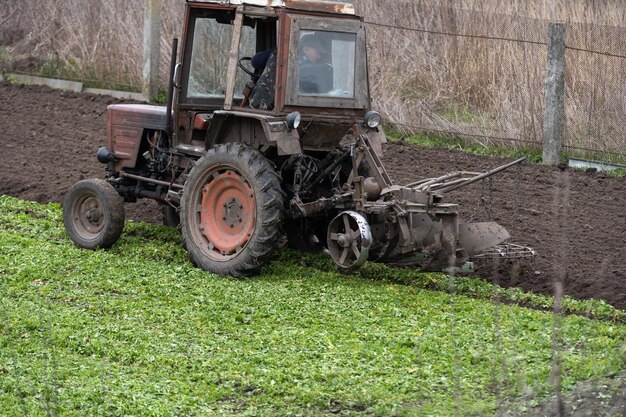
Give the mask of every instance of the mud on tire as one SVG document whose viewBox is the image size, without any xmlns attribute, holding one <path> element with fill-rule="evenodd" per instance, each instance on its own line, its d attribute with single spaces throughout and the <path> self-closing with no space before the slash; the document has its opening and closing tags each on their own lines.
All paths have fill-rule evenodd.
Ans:
<svg viewBox="0 0 626 417">
<path fill-rule="evenodd" d="M 75 184 L 68 190 L 63 203 L 63 222 L 71 240 L 79 247 L 88 249 L 109 248 L 118 241 L 124 227 L 125 215 L 123 201 L 112 185 L 102 179 L 86 179 Z"/>
<path fill-rule="evenodd" d="M 223 275 L 241 276 L 255 272 L 265 263 L 276 246 L 281 233 L 281 224 L 283 217 L 284 194 L 281 188 L 281 182 L 271 162 L 257 151 L 241 144 L 220 144 L 211 149 L 195 163 L 185 184 L 180 212 L 183 238 L 191 259 L 196 265 L 207 271 Z"/>
</svg>

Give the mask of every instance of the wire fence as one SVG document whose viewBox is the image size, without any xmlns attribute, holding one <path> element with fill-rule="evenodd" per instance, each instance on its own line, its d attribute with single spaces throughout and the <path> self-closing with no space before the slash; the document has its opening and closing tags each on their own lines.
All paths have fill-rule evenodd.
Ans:
<svg viewBox="0 0 626 417">
<path fill-rule="evenodd" d="M 409 133 L 429 132 L 454 136 L 487 145 L 541 148 L 543 132 L 548 20 L 435 5 L 423 1 L 395 0 L 391 11 L 384 3 L 362 0 L 354 3 L 359 14 L 365 16 L 368 29 L 369 75 L 374 106 L 398 129 Z M 92 85 L 139 91 L 141 84 L 141 48 L 128 48 L 121 45 L 140 45 L 142 40 L 142 7 L 116 0 L 106 4 L 95 4 L 85 8 L 75 7 L 73 2 L 45 2 L 40 6 L 32 0 L 26 0 L 24 9 L 12 4 L 2 16 L 5 23 L 0 31 L 0 43 L 12 45 L 11 51 L 22 57 L 16 68 L 24 73 L 50 74 L 88 82 Z M 568 23 L 566 31 L 566 74 L 564 148 L 567 152 L 609 161 L 625 162 L 626 155 L 626 27 L 576 23 Z M 182 27 L 183 0 L 165 0 L 164 7 L 160 67 L 162 89 L 166 88 L 170 40 Z M 112 19 L 119 23 L 115 29 L 97 23 Z M 46 13 L 32 13 L 37 7 L 45 7 Z M 40 27 L 39 31 L 31 31 L 29 27 Z"/>
<path fill-rule="evenodd" d="M 543 130 L 548 20 L 433 6 L 424 7 L 422 3 L 399 1 L 392 18 L 375 9 L 365 10 L 370 60 L 370 79 L 375 104 L 393 125 L 409 133 L 432 132 L 451 135 L 488 145 L 541 148 L 543 138 Z M 566 111 L 564 149 L 573 154 L 581 154 L 603 160 L 623 162 L 626 152 L 626 54 L 625 50 L 626 28 L 573 23 L 568 23 L 566 31 Z"/>
</svg>

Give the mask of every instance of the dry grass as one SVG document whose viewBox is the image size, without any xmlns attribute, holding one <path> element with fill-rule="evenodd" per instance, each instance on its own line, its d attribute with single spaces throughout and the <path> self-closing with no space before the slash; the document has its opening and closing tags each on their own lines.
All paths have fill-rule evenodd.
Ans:
<svg viewBox="0 0 626 417">
<path fill-rule="evenodd" d="M 374 104 L 387 118 L 408 132 L 423 130 L 446 131 L 488 144 L 498 138 L 508 138 L 507 143 L 537 144 L 541 141 L 543 117 L 543 85 L 545 73 L 547 21 L 552 20 L 568 21 L 568 46 L 626 56 L 626 10 L 620 2 L 609 0 L 403 0 L 384 1 L 370 0 L 354 0 L 356 10 L 374 24 L 368 25 L 368 41 L 370 57 L 370 81 L 375 99 Z M 0 12 L 0 44 L 9 45 L 8 51 L 18 69 L 25 71 L 45 70 L 85 79 L 105 80 L 110 84 L 140 86 L 141 82 L 141 66 L 143 18 L 142 3 L 114 0 L 104 2 L 23 0 L 9 3 Z M 567 57 L 567 145 L 624 154 L 626 147 L 626 110 L 623 98 L 626 94 L 626 63 L 624 58 L 595 54 L 569 49 Z M 163 0 L 164 8 L 161 47 L 161 80 L 166 80 L 171 37 L 180 35 L 184 0 Z M 527 41 L 516 42 L 501 38 Z"/>
<path fill-rule="evenodd" d="M 626 148 L 625 110 L 623 99 L 626 87 L 626 59 L 581 51 L 577 49 L 605 52 L 614 55 L 626 55 L 624 9 L 613 2 L 563 1 L 525 1 L 499 2 L 491 0 L 447 1 L 456 7 L 445 7 L 447 2 L 395 0 L 393 16 L 372 0 L 360 0 L 356 5 L 371 23 L 369 27 L 370 81 L 374 91 L 375 103 L 391 121 L 409 133 L 424 130 L 449 132 L 487 144 L 497 142 L 517 146 L 539 146 L 542 140 L 543 108 L 548 18 L 568 21 L 567 36 L 566 123 L 566 146 L 595 150 L 600 158 L 611 158 L 610 152 L 624 155 Z M 579 22 L 596 22 L 607 26 Z"/>
<path fill-rule="evenodd" d="M 509 0 L 505 1 L 491 0 L 420 0 L 421 3 L 437 6 L 445 5 L 456 7 L 460 9 L 519 16 L 528 18 L 593 24 L 611 26 L 624 26 L 626 19 L 626 9 L 622 2 L 613 0 Z"/>
<path fill-rule="evenodd" d="M 103 2 L 87 2 L 80 0 L 49 1 L 23 0 L 19 2 L 8 2 L 8 7 L 0 12 L 0 22 L 7 19 L 0 32 L 0 44 L 8 45 L 14 66 L 23 71 L 37 70 L 61 72 L 65 75 L 90 80 L 104 81 L 111 84 L 140 86 L 142 73 L 143 23 L 143 1 L 110 0 Z M 163 0 L 163 6 L 160 66 L 162 75 L 167 72 L 171 39 L 179 34 L 182 27 L 184 0 Z"/>
</svg>

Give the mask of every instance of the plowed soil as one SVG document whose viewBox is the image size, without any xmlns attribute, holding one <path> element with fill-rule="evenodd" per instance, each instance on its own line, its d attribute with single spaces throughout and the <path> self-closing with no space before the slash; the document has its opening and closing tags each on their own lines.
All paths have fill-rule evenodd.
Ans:
<svg viewBox="0 0 626 417">
<path fill-rule="evenodd" d="M 485 181 L 446 194 L 446 202 L 460 204 L 460 222 L 496 220 L 510 232 L 512 242 L 530 246 L 538 252 L 534 262 L 523 262 L 520 274 L 511 273 L 512 268 L 505 263 L 479 264 L 479 274 L 502 285 L 515 286 L 545 294 L 553 294 L 555 277 L 563 277 L 565 294 L 578 298 L 602 299 L 621 309 L 626 309 L 626 178 L 596 173 L 530 164 L 524 164 L 520 169 L 512 168 Z M 102 178 L 103 166 L 95 160 L 96 149 L 104 144 L 106 106 L 118 101 L 110 97 L 70 93 L 37 86 L 17 86 L 0 82 L 0 193 L 40 202 L 61 202 L 68 188 L 78 180 L 86 178 Z M 394 182 L 402 184 L 455 171 L 484 171 L 505 163 L 509 159 L 477 156 L 443 149 L 426 149 L 396 142 L 385 146 L 383 161 Z M 150 200 L 126 206 L 127 218 L 161 223 L 160 206 Z"/>
</svg>

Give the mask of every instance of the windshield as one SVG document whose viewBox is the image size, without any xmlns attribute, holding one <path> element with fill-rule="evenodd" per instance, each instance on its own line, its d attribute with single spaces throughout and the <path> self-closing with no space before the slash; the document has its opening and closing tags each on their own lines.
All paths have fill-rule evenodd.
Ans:
<svg viewBox="0 0 626 417">
<path fill-rule="evenodd" d="M 228 63 L 230 54 L 229 47 L 231 43 L 233 27 L 229 20 L 225 23 L 213 17 L 196 19 L 194 28 L 187 97 L 192 98 L 224 98 L 226 88 Z M 242 29 L 241 55 L 252 55 L 254 50 L 254 30 L 245 26 Z M 246 81 L 241 77 L 236 80 L 235 97 L 240 98 Z"/>
</svg>

